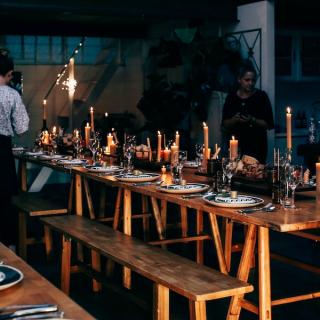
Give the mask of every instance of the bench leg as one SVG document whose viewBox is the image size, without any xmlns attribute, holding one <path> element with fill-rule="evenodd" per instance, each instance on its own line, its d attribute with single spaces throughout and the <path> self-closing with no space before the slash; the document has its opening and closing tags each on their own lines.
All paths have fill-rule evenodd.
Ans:
<svg viewBox="0 0 320 320">
<path fill-rule="evenodd" d="M 50 261 L 52 257 L 53 251 L 53 246 L 52 235 L 51 231 L 49 227 L 45 225 L 44 228 L 44 238 L 46 254 L 47 260 Z"/>
<path fill-rule="evenodd" d="M 187 207 L 183 206 L 180 206 L 181 223 L 181 227 L 182 237 L 187 237 L 188 233 L 188 228 L 187 211 Z"/>
<path fill-rule="evenodd" d="M 166 236 L 167 219 L 167 201 L 162 199 L 161 201 L 160 212 L 162 224 L 163 230 L 163 234 L 165 238 Z"/>
<path fill-rule="evenodd" d="M 231 266 L 232 245 L 232 241 L 233 225 L 233 221 L 227 218 L 223 218 L 224 229 L 224 246 L 225 258 L 227 267 L 227 271 L 230 272 Z"/>
<path fill-rule="evenodd" d="M 203 240 L 201 240 L 196 242 L 196 262 L 200 264 L 203 264 L 204 260 L 203 250 L 204 246 L 204 244 Z M 197 210 L 196 217 L 196 231 L 197 235 L 201 235 L 203 232 L 203 211 L 201 210 Z"/>
<path fill-rule="evenodd" d="M 19 211 L 19 255 L 22 259 L 26 260 L 27 256 L 27 220 L 26 213 Z"/>
<path fill-rule="evenodd" d="M 169 320 L 169 290 L 168 288 L 156 283 L 154 283 L 154 300 L 153 315 L 153 319 L 156 320 Z"/>
<path fill-rule="evenodd" d="M 68 295 L 69 295 L 70 287 L 70 282 L 71 262 L 71 240 L 66 237 L 63 234 L 62 239 L 62 252 L 61 273 L 61 290 Z"/>
<path fill-rule="evenodd" d="M 101 270 L 101 263 L 100 254 L 92 250 L 91 250 L 92 268 L 96 271 L 100 272 Z M 94 292 L 99 292 L 101 291 L 102 287 L 101 283 L 94 279 L 92 283 L 92 287 Z"/>
<path fill-rule="evenodd" d="M 190 320 L 206 320 L 206 302 L 204 301 L 195 301 L 189 300 L 189 304 Z"/>
<path fill-rule="evenodd" d="M 131 207 L 131 191 L 126 189 L 124 191 L 124 200 L 123 221 L 123 226 L 124 234 L 131 236 L 131 218 L 132 214 Z M 123 267 L 123 285 L 125 288 L 130 289 L 131 287 L 131 271 L 128 267 Z"/>
</svg>

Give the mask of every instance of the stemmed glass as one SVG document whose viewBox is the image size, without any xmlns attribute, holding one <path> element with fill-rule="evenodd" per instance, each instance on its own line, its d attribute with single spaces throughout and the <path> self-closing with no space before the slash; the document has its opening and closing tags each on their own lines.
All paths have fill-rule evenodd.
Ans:
<svg viewBox="0 0 320 320">
<path fill-rule="evenodd" d="M 126 139 L 123 149 L 124 147 L 124 155 L 127 160 L 126 166 L 126 170 L 129 174 L 130 173 L 134 170 L 133 169 L 132 159 L 135 153 L 136 143 L 136 137 L 131 135 L 127 135 L 126 138 Z"/>
<path fill-rule="evenodd" d="M 296 207 L 295 202 L 295 191 L 297 186 L 303 182 L 303 170 L 302 166 L 292 165 L 291 164 L 288 168 L 287 175 L 287 180 L 288 186 L 291 190 L 292 191 L 291 198 L 291 202 L 290 206 L 287 207 L 293 209 L 297 208 Z"/>
<path fill-rule="evenodd" d="M 198 169 L 199 170 L 201 171 L 202 170 L 203 154 L 203 145 L 199 144 L 196 144 L 195 147 L 196 157 L 196 161 Z"/>
<path fill-rule="evenodd" d="M 227 177 L 227 183 L 228 191 L 231 191 L 231 180 L 236 170 L 238 161 L 236 160 L 238 159 L 222 158 L 222 167 L 224 179 L 224 181 Z"/>
<path fill-rule="evenodd" d="M 95 162 L 95 156 L 97 151 L 98 143 L 98 139 L 96 134 L 93 130 L 90 134 L 89 143 L 89 148 L 92 153 L 92 163 L 94 166 Z"/>
<path fill-rule="evenodd" d="M 80 158 L 81 150 L 82 152 L 82 147 L 81 143 L 82 139 L 78 129 L 75 129 L 73 132 L 72 142 L 73 144 L 74 150 L 75 148 L 76 158 L 78 159 Z"/>
<path fill-rule="evenodd" d="M 53 155 L 57 154 L 57 146 L 58 148 L 57 142 L 58 136 L 56 132 L 57 131 L 53 131 L 50 135 L 51 142 L 52 148 L 52 153 Z"/>
</svg>

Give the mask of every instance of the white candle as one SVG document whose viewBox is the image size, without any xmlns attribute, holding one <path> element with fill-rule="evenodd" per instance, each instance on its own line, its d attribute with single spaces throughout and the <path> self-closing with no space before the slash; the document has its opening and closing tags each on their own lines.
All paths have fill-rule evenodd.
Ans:
<svg viewBox="0 0 320 320">
<path fill-rule="evenodd" d="M 46 102 L 47 102 L 45 98 L 43 101 L 42 107 L 43 105 L 43 120 L 46 120 L 47 119 L 46 110 Z"/>
<path fill-rule="evenodd" d="M 160 131 L 158 131 L 158 137 L 157 152 L 157 162 L 160 162 L 161 160 L 161 143 L 162 137 Z"/>
<path fill-rule="evenodd" d="M 113 141 L 113 137 L 110 132 L 107 136 L 107 145 L 110 149 L 110 145 L 111 145 Z"/>
<path fill-rule="evenodd" d="M 180 144 L 180 136 L 178 131 L 176 131 L 175 139 L 175 143 L 178 148 L 179 148 Z"/>
<path fill-rule="evenodd" d="M 169 162 L 170 161 L 170 157 L 171 151 L 167 148 L 169 147 L 165 147 L 164 151 L 163 152 L 163 159 L 165 162 Z"/>
<path fill-rule="evenodd" d="M 90 114 L 91 126 L 91 130 L 94 131 L 94 114 L 93 107 L 90 107 Z"/>
<path fill-rule="evenodd" d="M 173 163 L 178 160 L 178 146 L 174 145 L 176 144 L 174 142 L 171 147 L 171 163 Z"/>
<path fill-rule="evenodd" d="M 287 107 L 286 121 L 287 133 L 287 149 L 291 150 L 292 148 L 292 119 L 291 108 L 289 107 Z"/>
</svg>

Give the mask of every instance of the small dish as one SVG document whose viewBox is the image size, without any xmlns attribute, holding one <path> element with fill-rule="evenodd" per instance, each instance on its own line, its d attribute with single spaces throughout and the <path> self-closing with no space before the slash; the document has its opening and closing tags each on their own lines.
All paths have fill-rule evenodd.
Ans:
<svg viewBox="0 0 320 320">
<path fill-rule="evenodd" d="M 150 173 L 144 173 L 139 175 L 135 175 L 130 173 L 125 173 L 127 174 L 120 174 L 115 176 L 115 177 L 118 181 L 125 182 L 147 182 L 156 180 L 160 178 L 160 174 Z"/>
<path fill-rule="evenodd" d="M 195 193 L 202 192 L 209 189 L 210 187 L 209 185 L 196 183 L 188 183 L 184 185 L 174 184 L 168 185 L 164 185 L 158 188 L 160 191 L 168 193 L 185 194 L 191 193 Z"/>
<path fill-rule="evenodd" d="M 23 275 L 21 271 L 13 267 L 6 265 L 0 265 L 0 272 L 4 274 L 4 278 L 0 283 L 0 291 L 8 288 L 18 283 L 23 280 Z"/>
</svg>

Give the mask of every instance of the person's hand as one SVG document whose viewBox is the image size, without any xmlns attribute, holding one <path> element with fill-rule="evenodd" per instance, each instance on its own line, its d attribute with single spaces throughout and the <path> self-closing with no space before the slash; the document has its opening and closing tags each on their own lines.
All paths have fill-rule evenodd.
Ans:
<svg viewBox="0 0 320 320">
<path fill-rule="evenodd" d="M 243 124 L 248 122 L 250 118 L 250 116 L 245 115 L 239 112 L 237 113 L 233 116 L 233 120 L 237 123 L 239 124 Z"/>
</svg>

